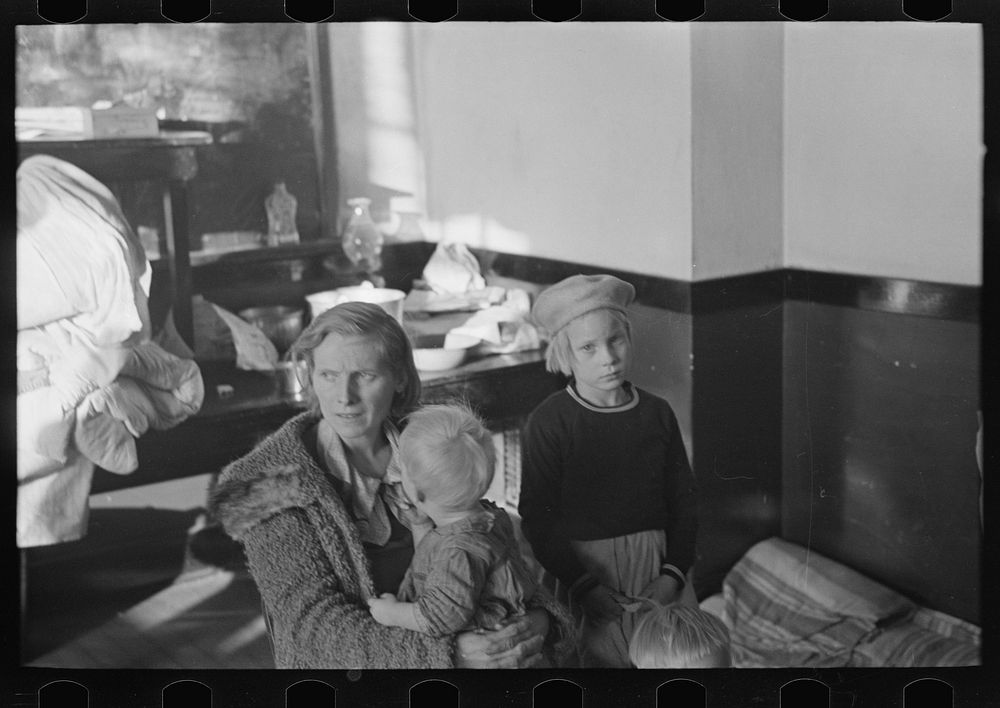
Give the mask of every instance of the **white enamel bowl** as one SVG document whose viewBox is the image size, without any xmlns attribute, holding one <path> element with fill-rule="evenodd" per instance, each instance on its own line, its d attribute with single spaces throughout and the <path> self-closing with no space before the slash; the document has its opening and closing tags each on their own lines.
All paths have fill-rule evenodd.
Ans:
<svg viewBox="0 0 1000 708">
<path fill-rule="evenodd" d="M 310 317 L 314 318 L 324 311 L 344 302 L 355 301 L 374 303 L 379 305 L 402 324 L 403 318 L 403 306 L 406 293 L 400 290 L 384 288 L 374 288 L 358 286 L 352 286 L 310 294 L 305 296 L 310 308 Z"/>
<path fill-rule="evenodd" d="M 447 337 L 447 346 L 445 346 L 445 335 L 437 335 L 418 337 L 413 343 L 413 352 L 415 365 L 418 370 L 428 372 L 449 370 L 455 368 L 463 363 L 468 355 L 470 349 L 479 343 L 480 339 L 466 335 L 452 334 Z"/>
</svg>

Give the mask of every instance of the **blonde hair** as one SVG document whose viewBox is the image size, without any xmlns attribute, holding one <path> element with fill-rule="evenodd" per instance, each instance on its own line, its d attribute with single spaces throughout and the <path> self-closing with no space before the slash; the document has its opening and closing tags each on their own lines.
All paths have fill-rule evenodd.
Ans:
<svg viewBox="0 0 1000 708">
<path fill-rule="evenodd" d="M 639 668 L 682 668 L 692 662 L 705 658 L 716 652 L 729 652 L 729 630 L 722 620 L 713 614 L 699 608 L 672 603 L 664 606 L 649 600 L 652 607 L 638 620 L 629 645 L 629 656 L 632 664 Z"/>
<path fill-rule="evenodd" d="M 573 355 L 565 325 L 552 336 L 545 352 L 546 368 L 549 372 L 562 374 L 568 377 L 573 375 L 572 365 Z M 631 346 L 632 341 L 630 321 L 626 313 L 612 308 L 600 308 L 605 309 L 619 322 L 624 326 L 627 339 Z"/>
<path fill-rule="evenodd" d="M 465 510 L 482 497 L 491 484 L 495 468 L 495 451 L 491 435 L 477 415 L 464 404 L 439 404 L 424 407 L 409 415 L 399 441 L 399 450 L 405 472 L 416 489 L 419 501 L 430 499 L 446 511 Z"/>
</svg>

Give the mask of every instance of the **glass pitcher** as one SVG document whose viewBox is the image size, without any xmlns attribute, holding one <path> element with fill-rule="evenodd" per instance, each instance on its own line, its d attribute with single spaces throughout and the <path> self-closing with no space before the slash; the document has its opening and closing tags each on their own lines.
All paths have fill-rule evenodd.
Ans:
<svg viewBox="0 0 1000 708">
<path fill-rule="evenodd" d="M 341 241 L 344 252 L 357 271 L 365 274 L 377 285 L 376 279 L 381 280 L 376 274 L 381 269 L 381 252 L 385 238 L 376 226 L 370 214 L 370 198 L 359 197 L 346 200 L 351 209 L 351 213 L 343 232 Z"/>
</svg>

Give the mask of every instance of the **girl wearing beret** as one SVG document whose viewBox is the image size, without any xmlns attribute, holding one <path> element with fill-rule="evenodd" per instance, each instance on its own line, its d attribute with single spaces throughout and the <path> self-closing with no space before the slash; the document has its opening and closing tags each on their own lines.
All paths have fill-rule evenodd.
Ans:
<svg viewBox="0 0 1000 708">
<path fill-rule="evenodd" d="M 531 317 L 551 337 L 546 356 L 548 370 L 571 377 L 567 386 L 541 403 L 528 418 L 523 436 L 522 485 L 519 508 L 525 534 L 539 563 L 556 579 L 557 590 L 580 619 L 584 667 L 629 668 L 628 640 L 634 630 L 633 599 L 644 596 L 662 604 L 678 601 L 696 603 L 687 579 L 695 556 L 696 516 L 695 483 L 675 415 L 667 401 L 631 384 L 626 378 L 633 350 L 627 308 L 634 298 L 633 286 L 613 276 L 575 276 L 565 279 L 538 295 Z"/>
</svg>

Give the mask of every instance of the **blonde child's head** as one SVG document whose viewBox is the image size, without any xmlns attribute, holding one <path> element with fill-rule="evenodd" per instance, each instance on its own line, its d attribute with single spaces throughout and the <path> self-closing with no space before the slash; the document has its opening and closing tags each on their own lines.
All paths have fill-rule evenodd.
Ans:
<svg viewBox="0 0 1000 708">
<path fill-rule="evenodd" d="M 629 645 L 629 654 L 632 664 L 638 668 L 720 668 L 730 666 L 729 633 L 725 623 L 715 615 L 699 608 L 675 603 L 663 606 L 651 602 L 652 608 L 645 612 L 637 623 Z"/>
<path fill-rule="evenodd" d="M 399 449 L 404 468 L 404 480 L 410 488 L 406 491 L 418 505 L 434 504 L 440 511 L 453 512 L 471 509 L 485 493 L 492 481 L 495 467 L 495 453 L 492 437 L 479 418 L 468 407 L 457 404 L 444 405 L 428 405 L 408 415 L 406 427 L 400 436 Z"/>
<path fill-rule="evenodd" d="M 575 320 L 598 310 L 608 310 L 613 320 L 620 325 L 630 345 L 632 340 L 627 308 L 635 298 L 635 290 L 632 285 L 616 277 L 608 275 L 574 275 L 551 286 L 539 294 L 532 308 L 531 316 L 534 323 L 548 335 L 550 342 L 546 352 L 547 370 L 569 376 L 574 375 L 574 357 L 566 326 Z"/>
</svg>

